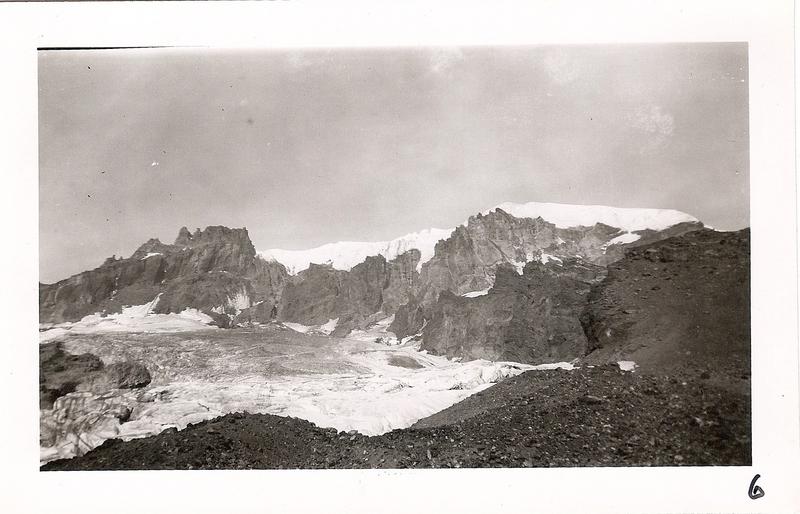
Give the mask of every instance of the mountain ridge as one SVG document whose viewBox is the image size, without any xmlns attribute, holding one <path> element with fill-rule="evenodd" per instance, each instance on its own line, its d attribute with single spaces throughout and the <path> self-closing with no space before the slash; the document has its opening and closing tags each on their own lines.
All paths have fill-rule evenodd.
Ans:
<svg viewBox="0 0 800 514">
<path fill-rule="evenodd" d="M 695 217 L 676 211 L 533 203 L 501 205 L 518 214 L 545 214 L 555 219 L 562 227 L 541 217 L 518 217 L 499 207 L 474 215 L 451 231 L 436 229 L 413 233 L 387 243 L 370 243 L 369 251 L 378 250 L 345 270 L 337 269 L 334 257 L 320 264 L 307 259 L 308 268 L 297 271 L 297 262 L 287 265 L 256 251 L 246 230 L 213 225 L 193 233 L 183 226 L 172 245 L 151 238 L 127 258 L 110 257 L 101 266 L 50 285 L 40 284 L 40 322 L 47 324 L 79 321 L 91 315 L 103 322 L 110 314 L 185 314 L 195 320 L 206 316 L 222 328 L 280 321 L 306 326 L 322 326 L 335 337 L 346 337 L 352 330 L 365 330 L 383 319 L 398 339 L 420 334 L 428 323 L 426 343 L 438 349 L 433 332 L 444 338 L 460 337 L 451 325 L 443 329 L 442 314 L 464 316 L 480 303 L 489 306 L 479 318 L 497 308 L 514 310 L 518 315 L 509 327 L 496 326 L 493 333 L 512 337 L 509 348 L 495 351 L 480 347 L 442 345 L 451 356 L 518 355 L 522 361 L 545 362 L 587 346 L 577 335 L 577 316 L 553 316 L 551 306 L 526 307 L 519 303 L 518 294 L 560 297 L 559 288 L 581 283 L 581 291 L 606 272 L 604 267 L 624 257 L 625 250 L 705 228 Z M 521 350 L 518 346 L 527 344 L 520 335 L 545 336 L 551 347 Z M 492 291 L 499 290 L 498 277 L 514 293 L 498 304 Z M 525 277 L 525 269 L 536 270 L 546 286 L 541 288 Z M 588 223 L 596 219 L 622 224 L 622 228 L 601 223 L 563 227 L 574 222 Z M 354 261 L 365 247 L 357 247 L 337 262 Z M 585 300 L 585 292 L 567 301 L 573 311 Z M 529 331 L 532 318 L 542 320 L 550 328 Z M 576 270 L 592 270 L 591 277 L 575 280 Z M 482 333 L 479 346 L 489 344 L 489 333 Z M 551 341 L 562 341 L 563 349 L 557 349 Z"/>
<path fill-rule="evenodd" d="M 380 254 L 389 260 L 413 247 L 421 251 L 421 258 L 417 265 L 419 272 L 423 264 L 433 258 L 436 243 L 450 236 L 460 226 L 466 226 L 474 215 L 455 227 L 446 229 L 432 228 L 424 229 L 389 240 L 369 242 L 363 241 L 337 241 L 302 250 L 288 250 L 276 248 L 259 251 L 259 255 L 268 260 L 272 259 L 282 263 L 293 276 L 312 264 L 330 264 L 336 269 L 347 271 L 367 257 Z M 484 216 L 499 209 L 518 218 L 541 218 L 552 223 L 558 228 L 588 227 L 600 223 L 617 228 L 628 233 L 645 230 L 662 230 L 681 223 L 699 223 L 698 219 L 686 213 L 671 209 L 638 208 L 535 202 L 519 203 L 505 202 L 479 213 Z"/>
</svg>

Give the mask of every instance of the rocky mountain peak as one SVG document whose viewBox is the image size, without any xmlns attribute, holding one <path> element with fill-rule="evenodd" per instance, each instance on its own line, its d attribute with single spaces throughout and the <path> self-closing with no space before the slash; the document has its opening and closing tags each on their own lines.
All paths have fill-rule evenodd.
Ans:
<svg viewBox="0 0 800 514">
<path fill-rule="evenodd" d="M 199 229 L 192 233 L 185 227 L 181 227 L 175 245 L 164 244 L 158 238 L 151 238 L 126 259 L 109 258 L 101 267 L 40 288 L 40 319 L 46 322 L 76 321 L 86 315 L 98 312 L 117 313 L 126 305 L 143 305 L 158 300 L 153 308 L 155 313 L 178 313 L 187 308 L 194 308 L 215 316 L 230 312 L 239 313 L 248 306 L 261 301 L 268 312 L 278 299 L 286 278 L 286 271 L 280 264 L 265 262 L 256 258 L 256 252 L 245 228 L 233 229 L 222 226 L 210 226 L 203 230 Z"/>
<path fill-rule="evenodd" d="M 186 227 L 181 228 L 175 242 L 175 246 L 194 248 L 205 245 L 234 245 L 243 249 L 245 254 L 254 257 L 256 253 L 246 228 L 230 228 L 221 226 L 209 226 L 204 230 L 196 229 L 194 233 L 190 233 Z"/>
<path fill-rule="evenodd" d="M 132 254 L 131 258 L 141 259 L 151 255 L 167 253 L 174 250 L 175 246 L 162 243 L 158 238 L 152 238 L 143 244 Z"/>
<path fill-rule="evenodd" d="M 192 236 L 187 227 L 183 226 L 179 231 L 179 233 L 176 239 L 174 244 L 178 246 L 187 246 L 191 243 Z"/>
</svg>

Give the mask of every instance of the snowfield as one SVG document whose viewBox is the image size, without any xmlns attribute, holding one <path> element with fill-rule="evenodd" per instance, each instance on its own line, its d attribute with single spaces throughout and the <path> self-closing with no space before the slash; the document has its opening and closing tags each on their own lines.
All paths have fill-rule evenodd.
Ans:
<svg viewBox="0 0 800 514">
<path fill-rule="evenodd" d="M 350 241 L 331 243 L 307 250 L 268 249 L 258 254 L 266 260 L 274 260 L 284 265 L 289 273 L 293 275 L 308 268 L 311 263 L 320 264 L 330 264 L 336 269 L 349 271 L 352 267 L 362 262 L 369 256 L 383 255 L 387 260 L 391 260 L 411 249 L 418 249 L 422 255 L 417 267 L 417 271 L 421 270 L 421 265 L 433 257 L 435 244 L 440 240 L 448 238 L 454 229 L 443 229 L 431 228 L 403 236 L 390 241 L 370 242 L 354 242 Z"/>
<path fill-rule="evenodd" d="M 39 339 L 41 344 L 71 334 L 88 334 L 110 332 L 174 332 L 216 329 L 216 326 L 210 325 L 213 321 L 211 317 L 194 308 L 188 308 L 180 313 L 160 314 L 154 314 L 153 311 L 159 300 L 160 294 L 147 304 L 124 307 L 120 313 L 116 313 L 104 315 L 100 313 L 88 315 L 76 322 L 68 322 L 52 325 L 40 325 Z"/>
</svg>

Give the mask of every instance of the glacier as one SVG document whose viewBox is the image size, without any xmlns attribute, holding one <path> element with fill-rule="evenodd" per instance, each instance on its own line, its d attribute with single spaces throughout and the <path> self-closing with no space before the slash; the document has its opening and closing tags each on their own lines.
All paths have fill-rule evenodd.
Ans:
<svg viewBox="0 0 800 514">
<path fill-rule="evenodd" d="M 383 255 L 387 260 L 391 260 L 411 249 L 418 249 L 422 255 L 417 267 L 418 272 L 422 264 L 433 257 L 435 244 L 440 240 L 446 239 L 451 235 L 454 229 L 444 229 L 432 228 L 408 234 L 390 241 L 368 242 L 359 242 L 349 241 L 330 243 L 314 248 L 306 250 L 269 249 L 258 253 L 263 259 L 276 261 L 284 265 L 289 273 L 293 275 L 308 268 L 311 263 L 332 265 L 334 269 L 349 271 L 354 266 L 362 262 L 369 256 Z"/>
<path fill-rule="evenodd" d="M 154 378 L 151 384 L 141 390 L 114 390 L 104 393 L 74 392 L 57 399 L 52 409 L 41 410 L 40 423 L 43 439 L 40 451 L 40 462 L 82 454 L 110 438 L 133 439 L 159 433 L 168 428 L 184 429 L 188 424 L 234 412 L 264 413 L 302 418 L 324 427 L 375 435 L 410 426 L 418 420 L 442 410 L 504 379 L 530 370 L 573 369 L 572 363 L 557 363 L 535 366 L 517 363 L 480 360 L 461 362 L 419 350 L 419 342 L 409 341 L 394 345 L 379 344 L 357 337 L 342 339 L 302 334 L 277 326 L 274 331 L 257 331 L 249 334 L 219 331 L 211 339 L 201 332 L 162 334 L 73 334 L 62 341 L 66 351 L 75 354 L 94 353 L 108 363 L 128 358 L 145 363 Z M 130 418 L 120 423 L 118 411 L 129 409 Z M 386 325 L 385 319 L 374 328 L 380 333 Z"/>
</svg>

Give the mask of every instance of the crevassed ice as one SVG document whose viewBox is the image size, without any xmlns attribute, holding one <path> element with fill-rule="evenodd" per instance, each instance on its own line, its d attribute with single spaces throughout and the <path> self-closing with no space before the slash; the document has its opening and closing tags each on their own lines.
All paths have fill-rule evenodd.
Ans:
<svg viewBox="0 0 800 514">
<path fill-rule="evenodd" d="M 215 340 L 196 340 L 211 357 L 201 369 L 175 366 L 189 341 L 175 342 L 178 353 L 163 345 L 155 348 L 146 340 L 139 339 L 121 342 L 117 346 L 91 339 L 72 338 L 64 344 L 71 353 L 93 352 L 104 359 L 113 359 L 120 348 L 142 356 L 149 368 L 157 369 L 154 382 L 142 390 L 119 391 L 112 401 L 131 407 L 132 413 L 128 422 L 120 424 L 113 416 L 96 425 L 83 421 L 96 418 L 106 407 L 96 403 L 108 395 L 71 394 L 60 401 L 54 411 L 43 411 L 44 422 L 50 425 L 58 441 L 41 452 L 42 461 L 74 455 L 80 448 L 69 434 L 76 431 L 87 444 L 81 451 L 97 446 L 105 439 L 117 437 L 127 440 L 157 433 L 168 427 L 184 428 L 187 424 L 233 412 L 244 411 L 297 417 L 340 430 L 356 430 L 369 436 L 409 426 L 418 420 L 448 407 L 504 378 L 514 376 L 526 371 L 558 368 L 573 369 L 569 362 L 534 366 L 510 362 L 493 362 L 482 360 L 462 362 L 427 354 L 411 343 L 390 346 L 351 339 L 305 342 L 299 340 L 290 345 L 272 345 L 262 355 L 248 342 L 237 336 L 221 345 Z M 276 359 L 289 369 L 308 369 L 314 371 L 272 375 L 265 372 Z M 412 361 L 417 365 L 410 367 L 401 365 Z M 378 331 L 386 322 L 374 326 Z"/>
</svg>

